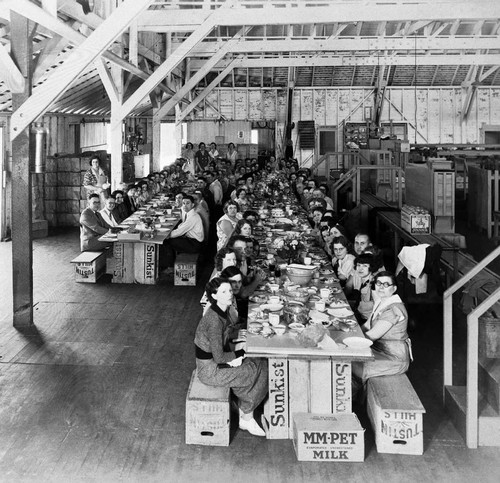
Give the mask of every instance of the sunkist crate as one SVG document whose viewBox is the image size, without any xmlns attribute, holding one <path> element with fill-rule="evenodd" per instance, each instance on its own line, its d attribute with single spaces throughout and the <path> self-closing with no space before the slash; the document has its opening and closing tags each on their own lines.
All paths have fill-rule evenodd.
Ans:
<svg viewBox="0 0 500 483">
<path fill-rule="evenodd" d="M 400 375 L 376 377 L 369 380 L 367 384 L 367 410 L 375 435 L 376 446 L 379 453 L 406 454 L 419 455 L 423 454 L 423 414 L 425 410 L 406 375 Z"/>
<path fill-rule="evenodd" d="M 195 370 L 192 374 L 191 380 L 186 400 L 186 444 L 214 445 L 215 446 L 228 446 L 230 438 L 230 388 L 208 386 L 202 383 L 199 379 Z"/>
<path fill-rule="evenodd" d="M 298 461 L 345 462 L 364 462 L 364 431 L 356 415 L 352 413 L 339 414 L 294 413 L 293 417 L 294 431 L 293 441 Z"/>
<path fill-rule="evenodd" d="M 71 261 L 75 267 L 75 281 L 83 283 L 96 283 L 100 276 L 104 274 L 106 270 L 106 252 L 98 252 L 86 251 L 88 252 L 83 252 L 77 257 Z"/>
<path fill-rule="evenodd" d="M 156 284 L 159 276 L 158 270 L 159 264 L 159 252 L 158 245 L 146 243 L 134 243 L 134 268 L 133 266 L 134 276 L 136 283 L 145 284 Z"/>
<path fill-rule="evenodd" d="M 197 264 L 198 254 L 190 254 L 184 253 L 178 255 L 175 262 L 174 267 L 174 285 L 178 286 L 183 285 L 196 286 L 196 270 Z"/>
<path fill-rule="evenodd" d="M 112 283 L 135 283 L 134 266 L 134 243 L 124 242 L 115 242 L 113 246 L 113 258 L 111 259 L 113 262 Z"/>
<path fill-rule="evenodd" d="M 428 212 L 426 213 L 421 208 L 405 205 L 401 211 L 401 225 L 403 229 L 410 233 L 415 234 L 431 234 L 431 216 Z"/>
</svg>

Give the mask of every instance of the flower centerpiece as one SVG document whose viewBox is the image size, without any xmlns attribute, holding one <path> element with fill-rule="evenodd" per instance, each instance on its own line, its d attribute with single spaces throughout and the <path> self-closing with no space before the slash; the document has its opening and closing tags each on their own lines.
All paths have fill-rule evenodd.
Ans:
<svg viewBox="0 0 500 483">
<path fill-rule="evenodd" d="M 289 233 L 285 236 L 279 236 L 272 242 L 272 246 L 275 250 L 277 255 L 281 258 L 285 260 L 289 263 L 300 262 L 300 255 L 303 249 L 305 248 L 302 242 L 298 239 L 296 235 L 292 233 Z"/>
</svg>

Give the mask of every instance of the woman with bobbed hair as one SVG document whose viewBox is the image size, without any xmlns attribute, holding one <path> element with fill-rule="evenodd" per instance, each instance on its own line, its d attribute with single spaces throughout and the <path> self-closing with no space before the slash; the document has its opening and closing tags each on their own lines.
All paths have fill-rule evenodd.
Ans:
<svg viewBox="0 0 500 483">
<path fill-rule="evenodd" d="M 238 204 L 241 210 L 242 211 L 246 211 L 250 205 L 250 201 L 248 197 L 247 198 L 248 193 L 247 189 L 245 186 L 241 187 L 240 187 L 235 190 L 235 200 Z"/>
<path fill-rule="evenodd" d="M 333 269 L 337 277 L 340 281 L 341 285 L 344 285 L 354 270 L 354 265 L 355 257 L 352 253 L 352 245 L 345 236 L 333 237 L 331 244 L 331 252 L 333 253 L 332 262 Z"/>
<path fill-rule="evenodd" d="M 375 275 L 373 283 L 375 294 L 375 303 L 368 319 L 361 327 L 366 337 L 374 342 L 372 348 L 374 356 L 374 360 L 363 363 L 353 362 L 353 395 L 366 384 L 367 380 L 373 377 L 402 374 L 406 372 L 412 359 L 411 344 L 407 331 L 408 315 L 404 304 L 397 293 L 397 285 L 395 276 L 391 272 L 381 271 Z"/>
<path fill-rule="evenodd" d="M 220 249 L 216 254 L 215 259 L 215 268 L 218 273 L 222 272 L 226 268 L 232 266 L 237 266 L 237 260 L 235 251 L 231 248 L 225 246 Z"/>
<path fill-rule="evenodd" d="M 238 220 L 233 232 L 234 235 L 242 235 L 246 237 L 253 237 L 253 226 L 251 222 L 249 220 L 245 219 L 240 219 L 242 220 Z"/>
<path fill-rule="evenodd" d="M 231 311 L 233 300 L 233 294 L 231 283 L 226 279 L 217 277 L 207 282 L 206 293 L 210 306 L 199 322 L 195 335 L 196 364 L 198 377 L 202 383 L 211 386 L 231 388 L 238 399 L 239 413 L 239 428 L 257 436 L 265 436 L 265 432 L 260 427 L 253 417 L 253 412 L 266 397 L 268 390 L 268 378 L 267 361 L 256 358 L 245 358 L 244 342 L 232 349 L 229 344 L 236 321 L 232 320 Z"/>
<path fill-rule="evenodd" d="M 225 203 L 223 208 L 224 214 L 222 217 L 220 217 L 216 224 L 216 231 L 218 239 L 217 244 L 217 250 L 220 250 L 226 243 L 232 234 L 236 225 L 238 221 L 237 215 L 239 210 L 239 206 L 238 203 L 232 200 L 230 200 Z"/>
<path fill-rule="evenodd" d="M 345 293 L 353 308 L 360 323 L 366 320 L 370 315 L 373 308 L 373 298 L 371 286 L 374 274 L 378 265 L 372 254 L 367 253 L 363 253 L 355 258 L 354 263 L 354 269 L 348 278 L 344 289 Z"/>
</svg>

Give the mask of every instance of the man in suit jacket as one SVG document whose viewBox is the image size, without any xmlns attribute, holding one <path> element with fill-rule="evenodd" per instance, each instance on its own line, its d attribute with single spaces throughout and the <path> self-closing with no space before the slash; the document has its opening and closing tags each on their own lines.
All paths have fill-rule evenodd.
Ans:
<svg viewBox="0 0 500 483">
<path fill-rule="evenodd" d="M 103 250 L 108 247 L 110 243 L 99 241 L 98 238 L 107 233 L 111 228 L 103 219 L 99 212 L 100 204 L 100 199 L 98 194 L 90 194 L 88 200 L 88 207 L 81 213 L 80 220 L 80 237 L 81 251 L 98 251 Z"/>
</svg>

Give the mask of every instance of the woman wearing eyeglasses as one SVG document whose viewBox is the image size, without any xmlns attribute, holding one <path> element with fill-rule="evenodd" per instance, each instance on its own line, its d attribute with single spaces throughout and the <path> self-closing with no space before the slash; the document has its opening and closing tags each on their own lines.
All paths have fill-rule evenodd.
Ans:
<svg viewBox="0 0 500 483">
<path fill-rule="evenodd" d="M 353 364 L 353 395 L 366 384 L 367 380 L 373 377 L 400 374 L 406 372 L 412 359 L 411 348 L 411 342 L 408 336 L 407 329 L 408 316 L 405 306 L 398 294 L 395 276 L 387 271 L 381 271 L 374 278 L 374 306 L 371 314 L 367 321 L 361 327 L 366 337 L 374 342 L 372 347 L 375 359 L 369 362 Z"/>
</svg>

